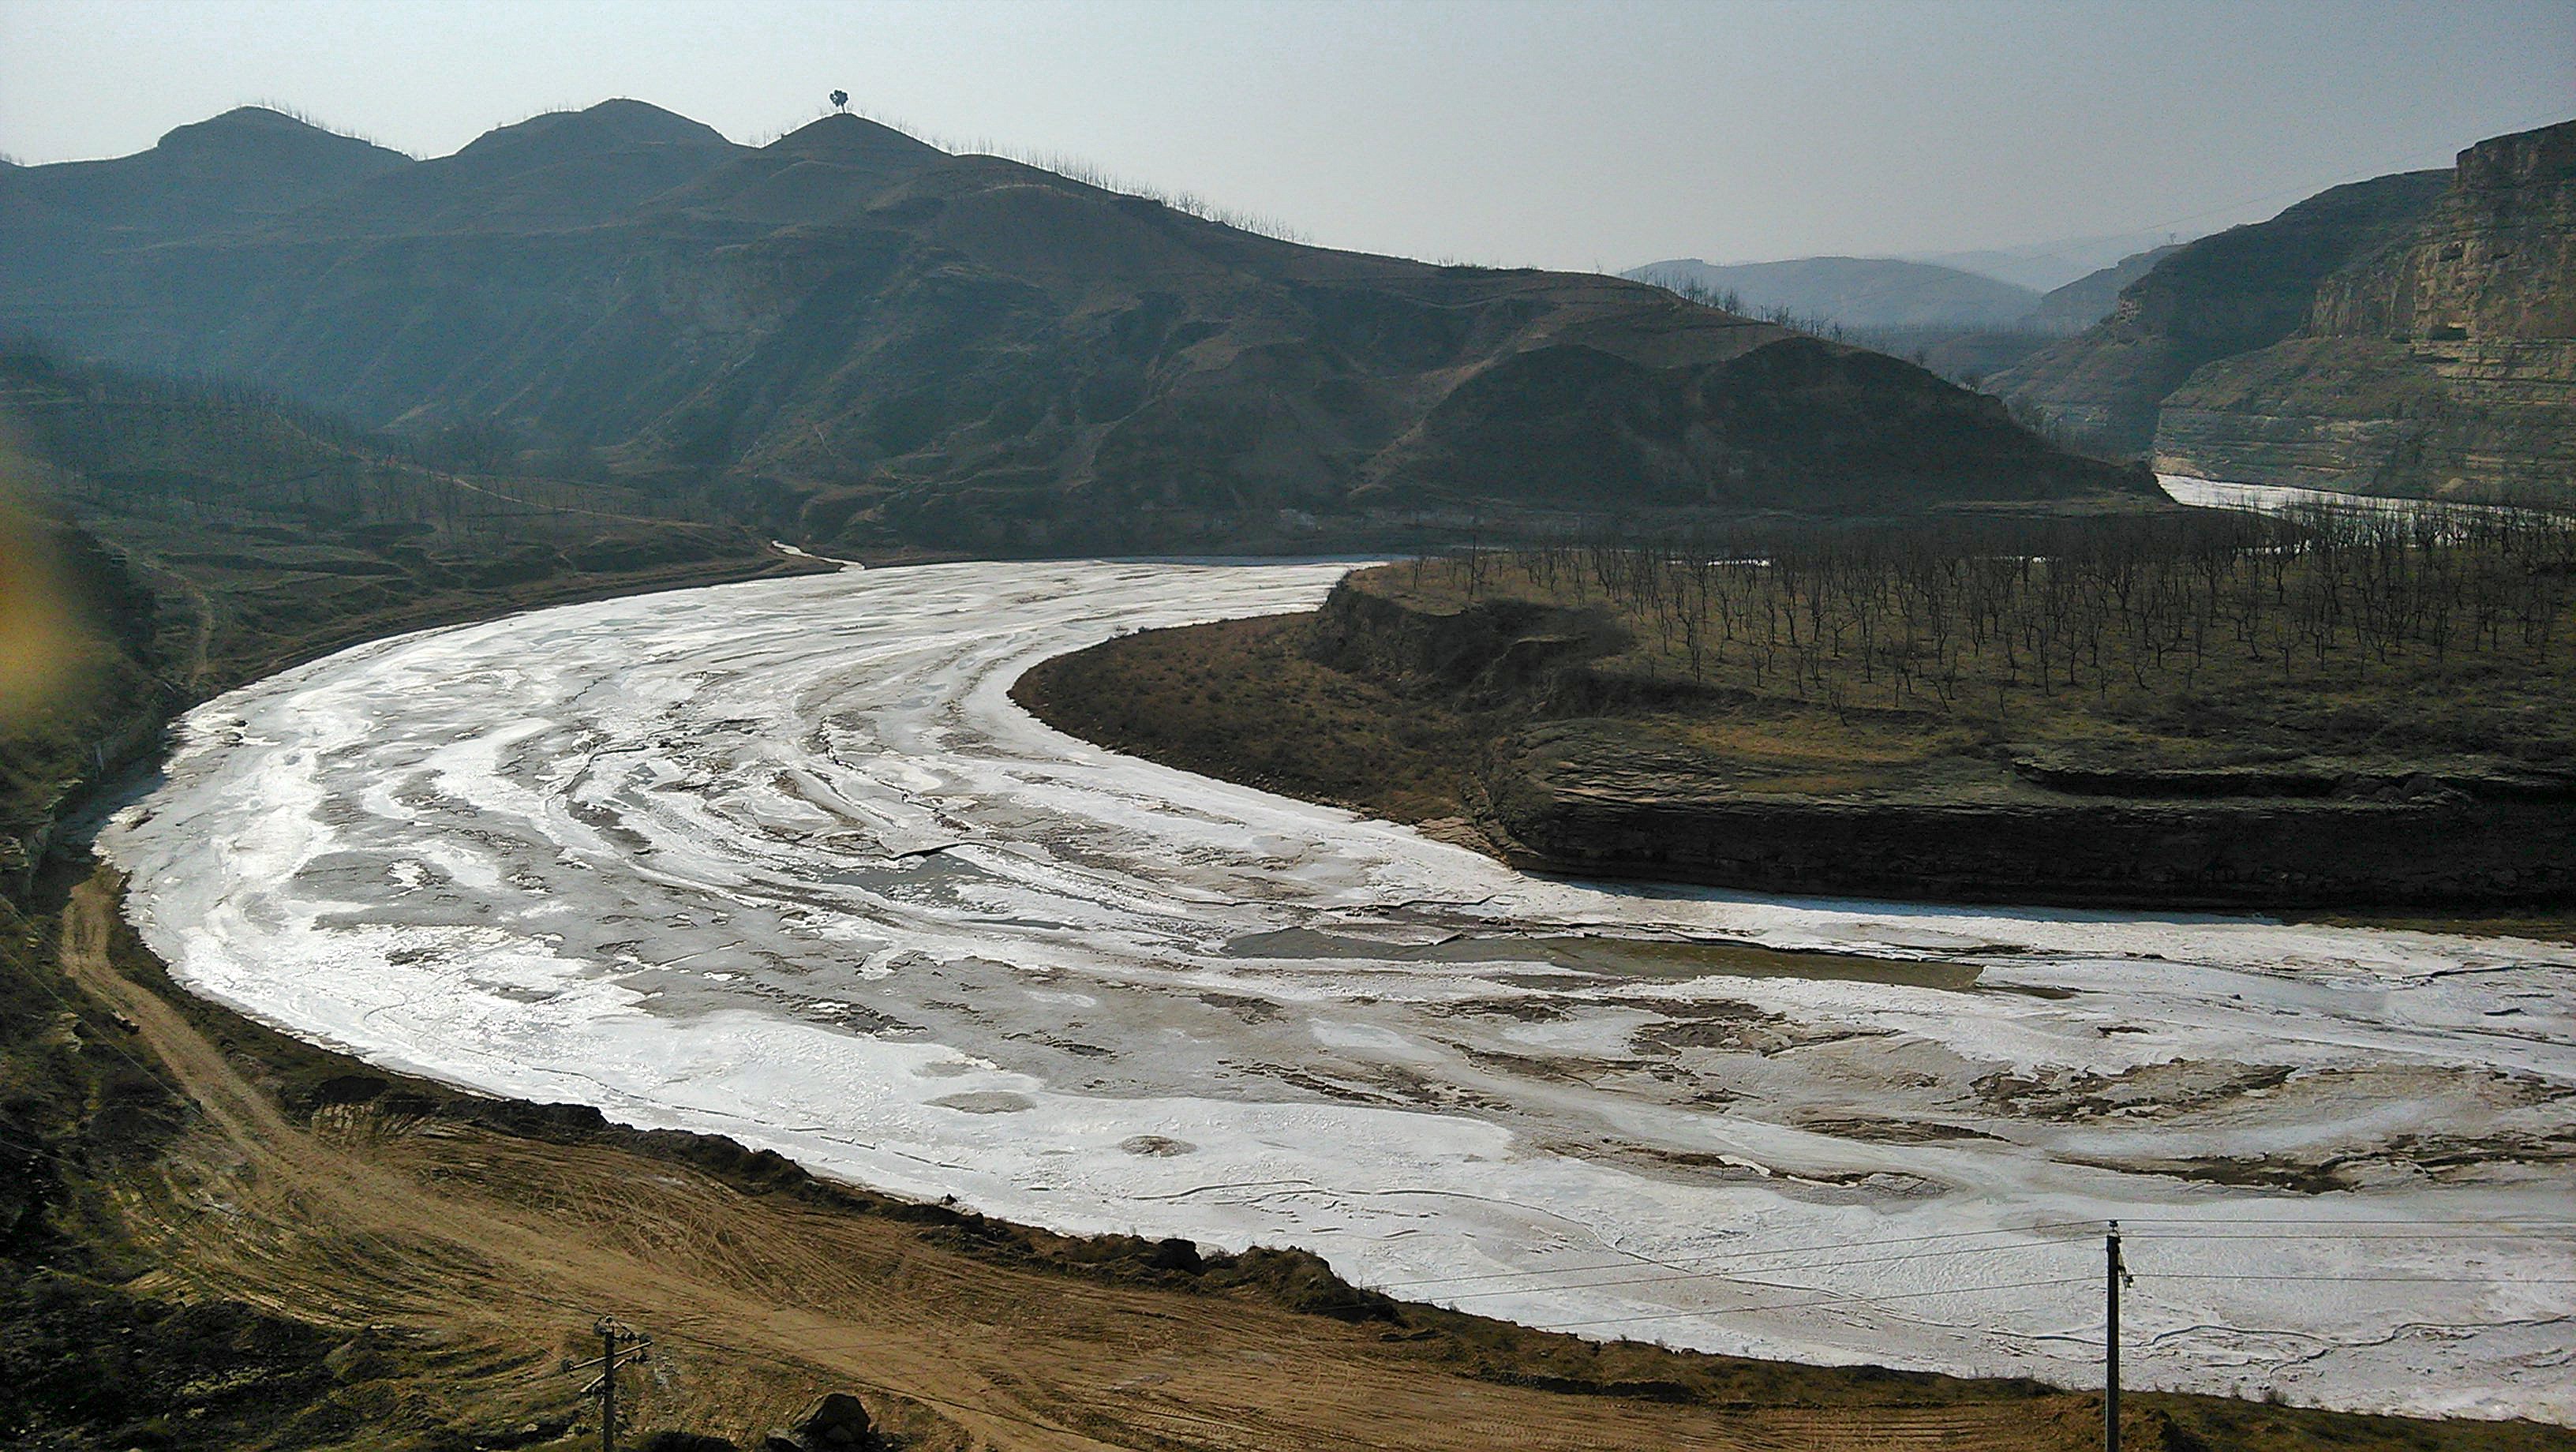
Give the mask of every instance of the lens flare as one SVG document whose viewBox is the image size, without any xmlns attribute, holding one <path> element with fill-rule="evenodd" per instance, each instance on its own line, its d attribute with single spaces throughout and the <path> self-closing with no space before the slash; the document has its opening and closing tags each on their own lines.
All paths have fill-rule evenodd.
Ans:
<svg viewBox="0 0 2576 1452">
<path fill-rule="evenodd" d="M 67 586 L 58 544 L 58 531 L 29 505 L 31 471 L 14 441 L 0 434 L 0 731 L 13 731 L 40 716 L 77 687 L 87 637 L 76 601 Z"/>
</svg>

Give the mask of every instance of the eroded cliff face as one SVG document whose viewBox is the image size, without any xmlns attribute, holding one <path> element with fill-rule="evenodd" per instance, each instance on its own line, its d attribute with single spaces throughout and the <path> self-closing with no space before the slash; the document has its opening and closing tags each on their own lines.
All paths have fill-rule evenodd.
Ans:
<svg viewBox="0 0 2576 1452">
<path fill-rule="evenodd" d="M 1962 772 L 1904 790 L 1821 796 L 1742 789 L 1722 763 L 1661 750 L 1624 722 L 1571 720 L 1543 722 L 1500 743 L 1481 773 L 1476 825 L 1510 859 L 1531 869 L 1573 875 L 1668 879 L 1756 891 L 2133 906 L 2450 908 L 2564 901 L 2576 887 L 2576 825 L 2563 780 L 2536 785 L 2472 769 L 2448 775 L 2335 774 L 2333 764 L 2268 773 L 2152 773 L 2065 780 L 2017 759 L 2009 775 Z"/>
<path fill-rule="evenodd" d="M 2289 208 L 2267 222 L 2237 227 L 2176 248 L 2122 292 L 2110 316 L 2077 336 L 2052 345 L 1990 380 L 1989 388 L 2010 402 L 2033 409 L 2097 448 L 2145 452 L 2156 436 L 2160 404 L 2203 365 L 2266 347 L 2297 333 L 2310 315 L 2320 280 L 2405 233 L 2438 200 L 2448 175 L 2434 171 L 2394 175 L 2332 189 Z"/>
<path fill-rule="evenodd" d="M 2201 476 L 2401 495 L 2576 501 L 2576 121 L 2484 142 L 2462 154 L 2448 190 L 2403 240 L 2356 261 L 2322 281 L 2302 332 L 2277 344 L 2203 366 L 2162 402 L 2154 440 L 2158 469 Z"/>
</svg>

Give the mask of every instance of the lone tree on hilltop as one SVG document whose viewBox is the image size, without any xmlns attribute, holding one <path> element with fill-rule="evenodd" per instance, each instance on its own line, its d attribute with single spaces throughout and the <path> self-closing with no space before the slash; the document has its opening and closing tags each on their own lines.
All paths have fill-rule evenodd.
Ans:
<svg viewBox="0 0 2576 1452">
<path fill-rule="evenodd" d="M 849 101 L 849 95 L 846 90 L 836 89 L 829 94 L 830 101 L 836 111 L 845 111 Z"/>
</svg>

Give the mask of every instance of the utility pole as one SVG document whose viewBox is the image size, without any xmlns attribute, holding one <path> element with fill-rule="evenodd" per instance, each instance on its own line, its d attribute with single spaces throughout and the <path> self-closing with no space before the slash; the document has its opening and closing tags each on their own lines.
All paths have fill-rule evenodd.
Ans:
<svg viewBox="0 0 2576 1452">
<path fill-rule="evenodd" d="M 623 1365 L 648 1361 L 651 1338 L 624 1323 L 604 1315 L 598 1318 L 593 1329 L 601 1338 L 602 1356 L 593 1362 L 577 1363 L 566 1357 L 562 1369 L 567 1372 L 598 1366 L 601 1375 L 580 1394 L 598 1393 L 601 1405 L 600 1452 L 616 1452 L 617 1409 L 615 1373 Z"/>
<path fill-rule="evenodd" d="M 2106 1270 L 2106 1382 L 2104 1404 L 2104 1452 L 2120 1452 L 2120 1377 L 2119 1362 L 2121 1289 L 2129 1278 L 2123 1264 L 2118 1221 L 2108 1222 L 2105 1238 Z"/>
<path fill-rule="evenodd" d="M 601 1405 L 600 1452 L 614 1452 L 617 1421 L 615 1372 L 617 1368 L 617 1336 L 612 1322 L 603 1316 L 597 1324 L 603 1347 L 602 1368 L 599 1380 Z M 2113 1392 L 2113 1446 L 2110 1452 L 2116 1452 L 2116 1388 Z M 2113 1354 L 2116 1379 L 2116 1350 Z"/>
</svg>

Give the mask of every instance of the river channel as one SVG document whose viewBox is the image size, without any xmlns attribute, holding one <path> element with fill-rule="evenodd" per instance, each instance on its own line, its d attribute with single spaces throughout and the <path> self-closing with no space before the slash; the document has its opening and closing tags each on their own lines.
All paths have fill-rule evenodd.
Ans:
<svg viewBox="0 0 2576 1452">
<path fill-rule="evenodd" d="M 1791 899 L 1533 878 L 1415 831 L 1114 755 L 1040 725 L 1006 696 L 1028 665 L 1123 630 L 1312 607 L 1344 565 L 1014 562 L 867 570 L 581 604 L 364 645 L 228 694 L 189 715 L 163 782 L 103 833 L 141 932 L 192 989 L 382 1064 L 505 1095 L 593 1104 L 621 1122 L 722 1132 L 849 1180 L 1058 1228 L 1311 1247 L 1360 1284 L 1545 1326 L 1730 1352 L 2094 1382 L 2101 1346 L 2103 1221 L 2129 1232 L 2126 1362 L 2133 1384 L 2282 1394 L 2343 1407 L 2576 1419 L 2568 1359 L 2576 1313 L 2576 948 L 2248 920 Z"/>
</svg>

